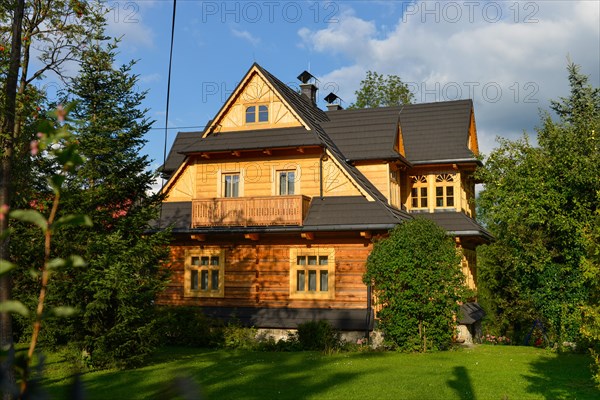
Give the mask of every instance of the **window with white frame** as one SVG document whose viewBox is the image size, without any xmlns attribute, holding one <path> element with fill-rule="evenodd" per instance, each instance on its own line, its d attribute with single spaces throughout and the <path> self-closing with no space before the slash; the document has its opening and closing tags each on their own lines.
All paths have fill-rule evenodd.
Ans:
<svg viewBox="0 0 600 400">
<path fill-rule="evenodd" d="M 278 195 L 294 195 L 296 191 L 295 189 L 296 183 L 296 170 L 285 170 L 276 172 L 277 176 L 277 191 Z"/>
<path fill-rule="evenodd" d="M 184 295 L 188 297 L 224 297 L 224 251 L 221 249 L 204 249 L 202 250 L 190 250 L 186 252 L 185 260 L 184 281 Z"/>
<path fill-rule="evenodd" d="M 239 197 L 240 175 L 239 173 L 223 173 L 222 176 L 222 197 Z"/>
</svg>

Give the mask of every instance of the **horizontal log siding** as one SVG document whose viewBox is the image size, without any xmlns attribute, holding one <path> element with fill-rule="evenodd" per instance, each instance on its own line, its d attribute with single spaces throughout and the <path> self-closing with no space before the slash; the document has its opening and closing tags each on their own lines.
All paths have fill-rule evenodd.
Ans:
<svg viewBox="0 0 600 400">
<path fill-rule="evenodd" d="M 260 244 L 241 244 L 234 246 L 225 246 L 225 296 L 221 298 L 201 298 L 183 297 L 185 249 L 200 248 L 198 242 L 186 244 L 171 246 L 172 261 L 168 267 L 171 272 L 171 281 L 158 300 L 159 304 L 166 305 L 221 307 L 312 308 L 335 309 L 360 309 L 366 307 L 366 287 L 362 281 L 366 260 L 371 248 L 363 243 L 321 243 L 317 246 L 333 248 L 335 252 L 335 299 L 322 300 L 312 299 L 308 300 L 290 299 L 290 246 L 307 249 L 306 245 Z M 205 243 L 205 247 L 212 247 L 211 243 Z"/>
</svg>

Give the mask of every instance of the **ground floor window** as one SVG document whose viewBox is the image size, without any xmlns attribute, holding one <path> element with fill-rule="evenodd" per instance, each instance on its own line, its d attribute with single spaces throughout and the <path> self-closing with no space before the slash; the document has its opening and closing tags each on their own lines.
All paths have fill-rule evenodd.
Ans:
<svg viewBox="0 0 600 400">
<path fill-rule="evenodd" d="M 290 251 L 290 296 L 294 298 L 304 298 L 308 299 L 317 298 L 325 298 L 330 299 L 334 297 L 335 281 L 335 257 L 333 248 L 292 248 Z"/>
<path fill-rule="evenodd" d="M 224 250 L 218 248 L 210 249 L 188 250 L 186 253 L 184 277 L 184 294 L 188 297 L 224 297 Z"/>
</svg>

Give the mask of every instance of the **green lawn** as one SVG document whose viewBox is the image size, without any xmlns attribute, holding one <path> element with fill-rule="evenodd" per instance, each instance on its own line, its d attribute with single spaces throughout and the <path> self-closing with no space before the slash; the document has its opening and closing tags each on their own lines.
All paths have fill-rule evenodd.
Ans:
<svg viewBox="0 0 600 400">
<path fill-rule="evenodd" d="M 156 355 L 146 367 L 133 370 L 92 372 L 83 376 L 87 399 L 163 399 L 172 397 L 160 392 L 177 377 L 190 377 L 197 383 L 206 399 L 395 399 L 483 399 L 600 399 L 600 392 L 593 385 L 589 369 L 590 357 L 579 354 L 559 354 L 529 347 L 483 345 L 471 349 L 425 354 L 412 354 L 365 352 L 328 355 L 312 352 L 284 353 L 166 348 Z M 53 398 L 66 398 L 66 389 L 70 381 L 68 365 L 51 354 L 48 359 L 46 384 Z"/>
</svg>

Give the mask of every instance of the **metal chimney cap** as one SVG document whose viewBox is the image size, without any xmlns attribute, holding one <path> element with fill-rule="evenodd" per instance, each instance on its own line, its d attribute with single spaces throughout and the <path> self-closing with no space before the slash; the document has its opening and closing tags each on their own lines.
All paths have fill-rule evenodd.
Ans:
<svg viewBox="0 0 600 400">
<path fill-rule="evenodd" d="M 331 104 L 338 99 L 342 100 L 339 97 L 332 92 L 330 92 L 324 99 L 327 103 Z"/>
<path fill-rule="evenodd" d="M 314 76 L 307 71 L 303 71 L 297 78 L 299 80 L 303 83 L 305 84 L 308 83 L 310 79 L 315 78 Z"/>
</svg>

